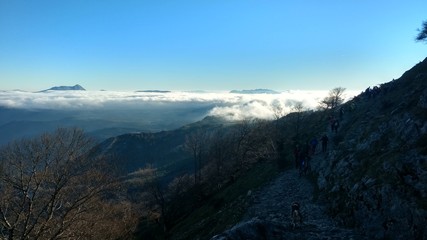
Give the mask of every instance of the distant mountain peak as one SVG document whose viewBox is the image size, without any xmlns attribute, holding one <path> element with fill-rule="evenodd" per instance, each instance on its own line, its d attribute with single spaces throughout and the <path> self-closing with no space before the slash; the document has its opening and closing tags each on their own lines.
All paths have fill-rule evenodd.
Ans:
<svg viewBox="0 0 427 240">
<path fill-rule="evenodd" d="M 148 93 L 169 93 L 172 91 L 166 90 L 139 90 L 135 92 Z"/>
<path fill-rule="evenodd" d="M 267 89 L 253 89 L 251 90 L 234 90 L 230 91 L 230 93 L 245 94 L 279 94 L 281 93 L 273 90 Z"/>
<path fill-rule="evenodd" d="M 42 92 L 51 90 L 56 91 L 68 91 L 70 90 L 75 91 L 73 90 L 85 91 L 85 90 L 81 85 L 77 84 L 73 86 L 56 86 L 43 91 Z"/>
</svg>

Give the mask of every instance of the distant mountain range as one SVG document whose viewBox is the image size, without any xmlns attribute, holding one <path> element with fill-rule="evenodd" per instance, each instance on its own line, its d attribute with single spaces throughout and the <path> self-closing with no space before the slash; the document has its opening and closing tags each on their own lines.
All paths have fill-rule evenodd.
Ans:
<svg viewBox="0 0 427 240">
<path fill-rule="evenodd" d="M 234 90 L 230 91 L 230 93 L 243 94 L 279 94 L 281 93 L 273 90 L 267 89 L 253 89 L 251 90 Z"/>
<path fill-rule="evenodd" d="M 72 91 L 76 90 L 83 91 L 87 90 L 78 84 L 77 84 L 73 86 L 57 86 L 41 91 L 42 92 L 53 90 L 56 91 L 67 91 L 72 90 Z"/>
<path fill-rule="evenodd" d="M 280 92 L 269 89 L 250 89 L 248 90 L 231 90 L 230 93 L 241 94 L 280 94 Z M 85 91 L 86 89 L 81 86 L 82 85 L 77 84 L 73 86 L 57 86 L 44 90 L 43 90 L 39 92 L 54 91 Z M 134 92 L 151 93 L 169 93 L 172 91 L 166 90 L 138 90 Z M 196 92 L 205 92 L 203 91 L 193 91 Z"/>
<path fill-rule="evenodd" d="M 169 93 L 172 91 L 164 90 L 139 90 L 135 92 L 151 93 Z"/>
</svg>

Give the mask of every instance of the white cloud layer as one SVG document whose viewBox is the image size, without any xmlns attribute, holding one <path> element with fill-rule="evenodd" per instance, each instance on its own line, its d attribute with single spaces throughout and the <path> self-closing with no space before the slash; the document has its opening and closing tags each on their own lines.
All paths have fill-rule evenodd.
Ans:
<svg viewBox="0 0 427 240">
<path fill-rule="evenodd" d="M 77 110 L 81 109 L 88 110 L 118 109 L 125 110 L 146 110 L 152 108 L 162 108 L 187 107 L 190 109 L 202 105 L 212 105 L 208 115 L 216 115 L 235 120 L 254 117 L 258 118 L 269 119 L 273 118 L 277 113 L 277 109 L 281 109 L 281 115 L 291 112 L 291 103 L 295 101 L 302 101 L 305 107 L 309 109 L 315 108 L 320 100 L 327 96 L 328 91 L 306 91 L 294 90 L 280 93 L 281 94 L 234 94 L 226 92 L 170 92 L 166 93 L 144 92 L 126 92 L 104 91 L 50 91 L 44 92 L 0 91 L 0 106 L 11 108 L 28 109 Z M 359 91 L 346 91 L 345 96 L 347 100 L 359 93 Z"/>
</svg>

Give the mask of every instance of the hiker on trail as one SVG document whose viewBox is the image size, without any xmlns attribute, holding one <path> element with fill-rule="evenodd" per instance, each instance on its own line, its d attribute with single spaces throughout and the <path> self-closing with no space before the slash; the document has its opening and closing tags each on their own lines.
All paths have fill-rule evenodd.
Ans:
<svg viewBox="0 0 427 240">
<path fill-rule="evenodd" d="M 306 175 L 308 168 L 309 163 L 308 163 L 310 156 L 309 157 L 310 150 L 310 146 L 307 141 L 304 147 L 300 153 L 299 166 L 299 176 Z"/>
<path fill-rule="evenodd" d="M 311 151 L 311 146 L 308 141 L 307 141 L 304 146 L 304 149 L 303 149 L 305 156 L 309 156 Z"/>
<path fill-rule="evenodd" d="M 302 223 L 302 215 L 300 209 L 300 204 L 297 202 L 293 202 L 291 208 L 291 223 L 293 228 L 295 228 L 298 224 L 301 225 Z"/>
<path fill-rule="evenodd" d="M 377 86 L 374 86 L 371 92 L 371 94 L 374 98 L 375 97 L 381 93 L 381 89 Z"/>
<path fill-rule="evenodd" d="M 300 160 L 299 176 L 301 177 L 303 175 L 307 175 L 307 173 L 310 169 L 311 171 L 310 162 L 310 156 L 309 156 L 305 154 L 301 154 L 303 155 Z"/>
<path fill-rule="evenodd" d="M 329 117 L 329 122 L 331 129 L 332 133 L 334 131 L 334 127 L 335 117 L 331 115 Z"/>
<path fill-rule="evenodd" d="M 336 119 L 335 119 L 332 126 L 332 131 L 336 133 L 337 133 L 339 125 L 339 121 Z"/>
<path fill-rule="evenodd" d="M 310 141 L 311 151 L 311 155 L 315 155 L 316 151 L 316 148 L 318 144 L 318 141 L 316 137 L 315 137 Z"/>
<path fill-rule="evenodd" d="M 322 145 L 322 152 L 325 153 L 327 149 L 327 145 L 329 140 L 326 134 L 324 135 L 323 135 L 321 139 Z"/>
<path fill-rule="evenodd" d="M 300 154 L 301 150 L 299 144 L 296 144 L 294 149 L 295 165 L 297 169 L 299 166 Z"/>
<path fill-rule="evenodd" d="M 355 110 L 356 106 L 354 102 L 351 102 L 350 105 L 350 111 L 353 112 Z"/>
<path fill-rule="evenodd" d="M 300 152 L 298 163 L 298 165 L 297 169 L 299 170 L 300 176 L 302 171 L 302 170 L 306 156 L 306 152 L 303 150 L 301 151 Z"/>
<path fill-rule="evenodd" d="M 365 97 L 369 98 L 367 99 L 371 98 L 371 90 L 369 86 L 363 93 Z"/>
<path fill-rule="evenodd" d="M 339 127 L 339 123 L 338 119 L 337 119 L 333 116 L 331 114 L 329 121 L 331 129 L 331 131 L 337 133 L 338 127 Z"/>
</svg>

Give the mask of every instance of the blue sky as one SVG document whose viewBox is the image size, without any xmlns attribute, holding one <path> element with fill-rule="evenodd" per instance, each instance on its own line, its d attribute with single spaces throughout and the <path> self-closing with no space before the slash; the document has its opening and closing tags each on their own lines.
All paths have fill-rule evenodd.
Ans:
<svg viewBox="0 0 427 240">
<path fill-rule="evenodd" d="M 332 0 L 319 1 L 311 0 L 273 1 L 234 0 L 202 1 L 143 1 L 121 1 L 115 0 L 95 1 L 87 0 L 59 1 L 55 0 L 47 1 L 0 0 L 0 90 L 20 89 L 32 91 L 45 89 L 54 86 L 79 84 L 90 90 L 134 90 L 153 89 L 176 90 L 220 90 L 266 88 L 278 90 L 298 89 L 325 90 L 340 86 L 350 89 L 361 89 L 397 78 L 407 70 L 427 56 L 427 44 L 416 43 L 414 39 L 423 20 L 427 20 L 427 0 L 404 1 Z"/>
</svg>

